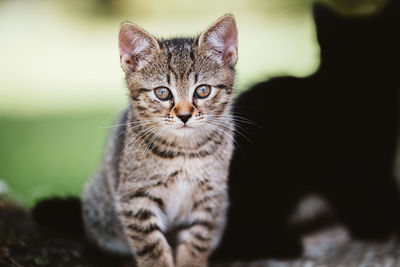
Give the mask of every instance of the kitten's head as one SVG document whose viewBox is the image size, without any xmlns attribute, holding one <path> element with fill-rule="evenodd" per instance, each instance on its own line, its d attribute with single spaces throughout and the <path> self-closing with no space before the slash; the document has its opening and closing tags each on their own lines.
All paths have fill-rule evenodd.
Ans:
<svg viewBox="0 0 400 267">
<path fill-rule="evenodd" d="M 209 27 L 196 38 L 178 38 L 163 40 L 156 39 L 138 26 L 130 23 L 124 23 L 121 27 L 119 35 L 119 42 L 121 65 L 126 75 L 126 80 L 130 93 L 133 109 L 137 113 L 138 119 L 154 129 L 177 136 L 191 136 L 208 132 L 212 128 L 217 128 L 227 122 L 230 109 L 235 76 L 235 66 L 237 59 L 237 30 L 234 18 L 230 15 L 225 15 Z"/>
</svg>

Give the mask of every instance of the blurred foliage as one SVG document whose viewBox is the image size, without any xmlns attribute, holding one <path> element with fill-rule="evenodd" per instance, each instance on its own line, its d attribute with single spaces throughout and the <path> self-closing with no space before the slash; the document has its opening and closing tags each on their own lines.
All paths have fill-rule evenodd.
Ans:
<svg viewBox="0 0 400 267">
<path fill-rule="evenodd" d="M 0 118 L 0 149 L 0 180 L 5 179 L 11 189 L 12 196 L 24 204 L 32 205 L 35 200 L 48 196 L 55 195 L 67 196 L 79 194 L 82 189 L 82 184 L 94 171 L 99 161 L 104 145 L 104 141 L 109 128 L 105 127 L 112 123 L 110 113 L 88 113 L 76 115 L 72 114 L 31 118 L 24 118 L 6 117 Z"/>
<path fill-rule="evenodd" d="M 140 0 L 92 0 L 82 1 L 76 0 L 71 3 L 78 9 L 82 9 L 82 6 L 85 6 L 87 12 L 99 15 L 112 16 L 137 16 L 146 15 L 150 13 L 162 13 L 172 15 L 180 14 L 183 12 L 192 12 L 202 6 L 210 8 L 219 4 L 215 1 L 209 0 L 203 0 L 200 4 L 196 4 L 192 1 L 170 0 L 165 0 L 163 5 L 156 1 Z M 273 0 L 268 1 L 262 0 L 249 0 L 245 1 L 235 0 L 228 2 L 223 2 L 228 9 L 239 5 L 245 7 L 253 7 L 254 12 L 261 12 L 276 11 L 280 13 L 289 13 L 293 15 L 306 12 L 314 2 L 322 2 L 331 6 L 341 12 L 347 14 L 365 14 L 374 12 L 384 6 L 387 0 L 279 0 L 281 1 Z M 197 15 L 201 15 L 200 11 Z"/>
</svg>

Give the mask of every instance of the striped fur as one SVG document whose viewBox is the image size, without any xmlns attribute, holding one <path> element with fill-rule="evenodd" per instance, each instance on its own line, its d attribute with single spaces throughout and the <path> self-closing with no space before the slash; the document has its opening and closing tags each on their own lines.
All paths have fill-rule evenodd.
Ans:
<svg viewBox="0 0 400 267">
<path fill-rule="evenodd" d="M 111 134 L 102 164 L 93 179 L 87 183 L 83 196 L 83 212 L 86 232 L 89 239 L 101 249 L 116 253 L 134 255 L 138 266 L 207 266 L 208 256 L 217 245 L 223 232 L 228 204 L 227 183 L 229 164 L 233 148 L 233 126 L 231 112 L 232 93 L 234 85 L 237 44 L 236 26 L 232 16 L 226 15 L 211 26 L 198 38 L 177 38 L 165 40 L 157 40 L 133 24 L 125 24 L 121 27 L 120 38 L 121 64 L 126 74 L 126 80 L 130 95 L 130 105 Z M 174 97 L 164 102 L 156 97 L 154 88 L 167 87 Z M 195 98 L 194 90 L 201 85 L 211 86 L 211 94 L 205 99 Z M 183 113 L 191 115 L 185 123 L 179 116 Z"/>
</svg>

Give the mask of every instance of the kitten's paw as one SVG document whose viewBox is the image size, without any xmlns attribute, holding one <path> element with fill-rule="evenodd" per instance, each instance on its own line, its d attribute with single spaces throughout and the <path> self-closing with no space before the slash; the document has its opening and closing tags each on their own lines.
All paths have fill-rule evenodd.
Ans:
<svg viewBox="0 0 400 267">
<path fill-rule="evenodd" d="M 190 260 L 190 258 L 188 261 L 180 262 L 177 261 L 176 267 L 207 267 L 208 265 L 209 264 L 205 261 L 206 262 L 200 262 L 192 260 L 194 259 Z"/>
<path fill-rule="evenodd" d="M 137 266 L 140 267 L 156 267 L 154 266 L 161 267 L 173 267 L 175 266 L 171 255 L 165 253 L 165 254 L 162 255 L 156 258 L 157 257 L 150 257 L 145 259 L 141 259 L 137 258 Z"/>
<path fill-rule="evenodd" d="M 176 267 L 207 267 L 208 265 L 208 253 L 196 251 L 197 250 L 191 250 L 187 247 L 184 245 L 180 245 L 177 249 L 176 263 Z"/>
</svg>

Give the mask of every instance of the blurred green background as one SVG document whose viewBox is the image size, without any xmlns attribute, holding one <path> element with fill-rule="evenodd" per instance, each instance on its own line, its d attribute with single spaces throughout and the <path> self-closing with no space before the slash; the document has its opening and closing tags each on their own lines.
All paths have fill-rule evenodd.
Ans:
<svg viewBox="0 0 400 267">
<path fill-rule="evenodd" d="M 315 71 L 319 63 L 319 53 L 311 12 L 312 0 L 204 0 L 200 1 L 168 0 L 153 1 L 145 0 L 42 0 L 9 0 L 0 0 L 0 193 L 7 192 L 20 203 L 30 206 L 37 200 L 49 196 L 79 195 L 83 184 L 94 171 L 100 159 L 109 127 L 115 117 L 128 104 L 127 91 L 124 85 L 122 72 L 120 68 L 117 41 L 118 30 L 122 21 L 130 20 L 156 36 L 162 37 L 192 35 L 199 33 L 223 14 L 232 13 L 236 17 L 239 31 L 239 55 L 237 85 L 237 92 L 244 90 L 254 83 L 275 76 L 286 74 L 305 77 Z M 342 11 L 353 13 L 369 13 L 382 4 L 382 0 L 336 1 L 325 0 Z"/>
</svg>

